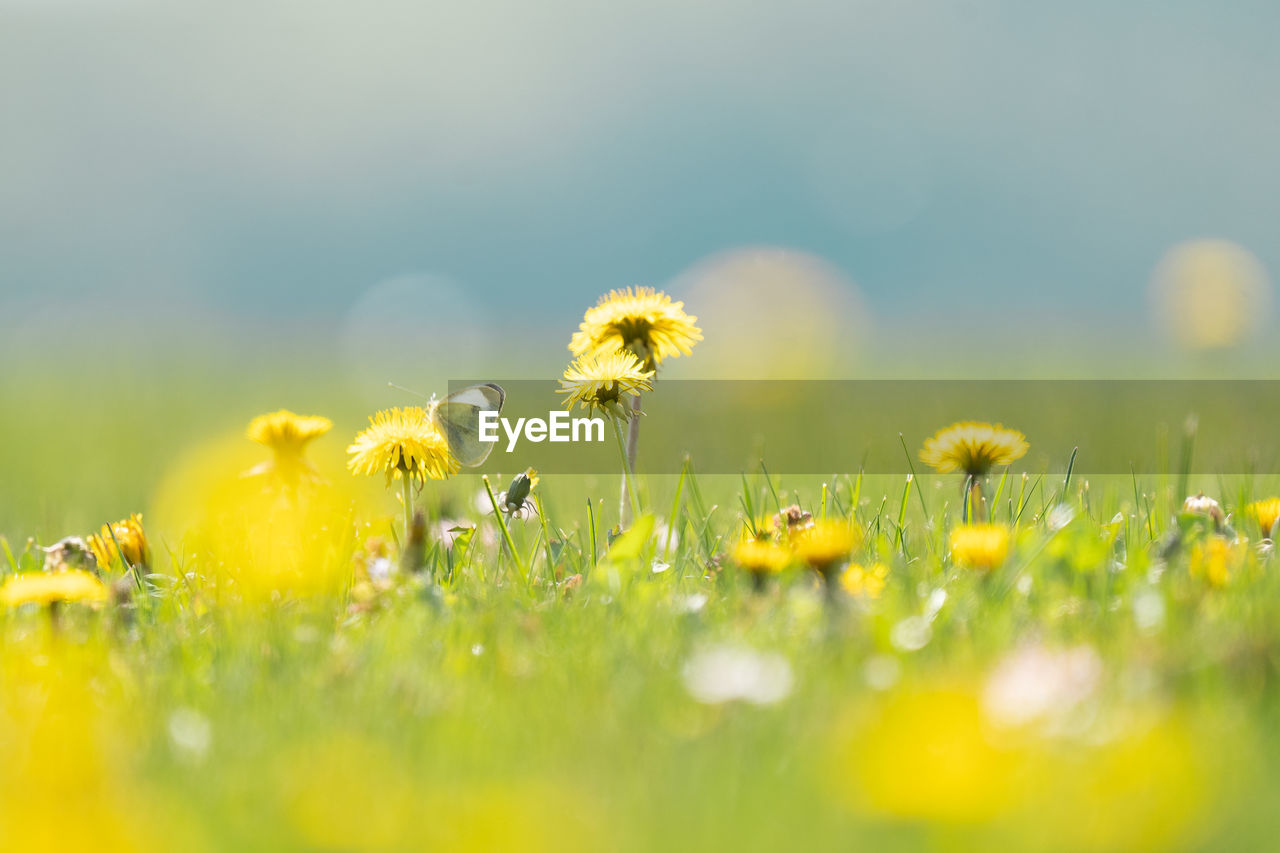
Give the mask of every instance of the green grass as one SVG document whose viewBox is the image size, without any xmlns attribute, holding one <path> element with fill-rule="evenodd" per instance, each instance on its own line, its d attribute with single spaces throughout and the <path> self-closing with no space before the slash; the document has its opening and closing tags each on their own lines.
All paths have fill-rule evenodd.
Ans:
<svg viewBox="0 0 1280 853">
<path fill-rule="evenodd" d="M 88 836 L 97 849 L 1041 849 L 1268 849 L 1279 782 L 1276 725 L 1280 647 L 1280 583 L 1241 507 L 1280 490 L 1277 478 L 1182 474 L 1089 476 L 1085 454 L 1073 468 L 996 472 L 986 484 L 993 520 L 1016 528 L 1011 557 L 989 575 L 953 565 L 946 541 L 963 514 L 961 477 L 877 476 L 794 477 L 756 467 L 733 476 L 683 476 L 639 477 L 637 530 L 674 530 L 679 541 L 648 534 L 609 540 L 619 512 L 617 476 L 544 476 L 533 493 L 542 513 L 501 530 L 475 503 L 484 486 L 473 474 L 427 488 L 420 500 L 432 523 L 423 572 L 399 575 L 381 592 L 348 577 L 329 594 L 236 600 L 211 559 L 182 530 L 154 528 L 151 590 L 125 606 L 6 609 L 0 618 L 0 838 L 74 850 Z M 174 434 L 137 432 L 160 419 L 160 405 L 137 401 L 146 417 L 97 432 L 86 491 L 76 494 L 73 473 L 23 457 L 8 460 L 5 573 L 39 568 L 35 546 L 140 509 L 156 512 L 154 488 L 191 434 L 213 436 L 243 422 L 237 410 L 210 424 L 223 400 L 206 400 L 172 416 Z M 826 519 L 851 518 L 865 536 L 854 560 L 888 564 L 888 583 L 878 598 L 826 597 L 818 576 L 797 568 L 756 588 L 727 555 L 744 530 L 792 502 Z M 1097 667 L 1086 686 L 1017 726 L 993 717 L 993 684 L 1028 648 L 1049 657 L 1083 649 Z M 791 683 L 765 703 L 699 701 L 697 665 L 723 649 L 785 661 Z M 1214 536 L 1203 521 L 1178 518 L 1184 490 L 1215 495 L 1249 543 L 1226 585 L 1191 573 L 1191 551 Z M 360 421 L 354 412 L 316 450 L 338 461 L 327 472 L 359 510 L 352 552 L 400 528 L 395 491 L 343 479 L 340 445 Z M 39 416 L 6 425 L 9 446 L 72 448 L 76 426 Z M 450 551 L 442 546 L 436 522 L 446 518 L 479 528 Z M 27 388 L 29 412 L 49 402 Z M 495 492 L 510 478 L 489 470 Z"/>
</svg>

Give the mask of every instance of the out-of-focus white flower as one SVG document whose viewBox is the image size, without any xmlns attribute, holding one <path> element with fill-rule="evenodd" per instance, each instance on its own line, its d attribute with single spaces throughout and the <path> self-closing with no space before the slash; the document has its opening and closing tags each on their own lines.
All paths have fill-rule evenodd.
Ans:
<svg viewBox="0 0 1280 853">
<path fill-rule="evenodd" d="M 203 761 L 212 743 L 212 726 L 206 717 L 197 711 L 189 708 L 178 708 L 169 715 L 167 727 L 171 741 L 178 752 L 186 759 L 197 763 Z"/>
<path fill-rule="evenodd" d="M 897 659 L 889 655 L 880 654 L 869 657 L 864 666 L 864 678 L 868 686 L 873 689 L 882 691 L 891 688 L 898 681 L 901 671 L 901 667 Z"/>
<path fill-rule="evenodd" d="M 673 529 L 662 519 L 657 519 L 653 531 L 653 541 L 659 553 L 672 553 L 678 549 L 680 541 L 679 533 Z"/>
<path fill-rule="evenodd" d="M 737 700 L 759 705 L 776 703 L 791 693 L 793 681 L 790 665 L 784 657 L 776 653 L 760 653 L 746 647 L 719 645 L 698 651 L 685 663 L 682 673 L 685 686 L 693 698 L 702 703 L 716 704 Z"/>
<path fill-rule="evenodd" d="M 1183 513 L 1191 513 L 1206 516 L 1217 522 L 1223 521 L 1224 516 L 1218 501 L 1201 493 L 1196 495 L 1186 497 L 1182 509 Z"/>
<path fill-rule="evenodd" d="M 389 581 L 394 569 L 394 565 L 388 557 L 377 557 L 367 563 L 367 571 L 370 581 L 377 583 L 385 582 Z"/>
<path fill-rule="evenodd" d="M 1051 509 L 1048 514 L 1046 519 L 1047 525 L 1051 532 L 1056 532 L 1064 528 L 1074 519 L 1075 513 L 1074 509 L 1070 505 L 1064 504 L 1058 504 Z"/>
<path fill-rule="evenodd" d="M 929 619 L 924 616 L 913 616 L 902 620 L 893 626 L 890 631 L 890 642 L 896 649 L 907 652 L 916 651 L 926 646 L 932 637 L 932 630 Z"/>
<path fill-rule="evenodd" d="M 1165 617 L 1165 605 L 1162 596 L 1154 590 L 1147 590 L 1138 594 L 1133 600 L 1133 610 L 1135 622 L 1140 631 L 1147 633 L 1155 632 L 1163 625 Z"/>
<path fill-rule="evenodd" d="M 935 588 L 929 595 L 925 605 L 923 617 L 926 621 L 931 622 L 934 620 L 946 602 L 948 597 L 946 590 L 942 588 Z"/>
<path fill-rule="evenodd" d="M 1018 726 L 1038 721 L 1061 719 L 1077 708 L 1096 691 L 1102 672 L 1102 663 L 1091 646 L 1080 646 L 1065 650 L 1053 650 L 1032 646 L 1014 652 L 999 663 L 988 678 L 983 693 L 983 706 L 988 717 L 994 722 L 1009 726 Z"/>
<path fill-rule="evenodd" d="M 698 613 L 704 608 L 710 598 L 704 593 L 693 593 L 686 596 L 681 600 L 679 605 L 680 609 L 687 613 Z"/>
</svg>

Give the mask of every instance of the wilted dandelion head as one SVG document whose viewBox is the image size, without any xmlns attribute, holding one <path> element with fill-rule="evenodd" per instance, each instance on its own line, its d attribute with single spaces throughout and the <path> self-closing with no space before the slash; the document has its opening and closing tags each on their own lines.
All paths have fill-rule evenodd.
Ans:
<svg viewBox="0 0 1280 853">
<path fill-rule="evenodd" d="M 557 393 L 566 394 L 566 409 L 577 404 L 590 412 L 598 409 L 625 420 L 631 415 L 625 398 L 642 390 L 652 390 L 653 370 L 644 368 L 638 358 L 630 351 L 620 350 L 612 352 L 595 352 L 582 355 L 566 368 Z"/>
<path fill-rule="evenodd" d="M 985 475 L 994 465 L 1007 465 L 1020 458 L 1027 452 L 1029 446 L 1022 432 L 1004 428 L 1000 425 L 980 422 L 959 422 L 941 430 L 926 441 L 920 453 L 921 460 L 941 473 L 962 472 L 975 477 Z"/>
<path fill-rule="evenodd" d="M 852 564 L 841 574 L 841 585 L 846 592 L 853 596 L 873 599 L 879 597 L 884 590 L 889 572 L 888 566 L 879 562 L 875 562 L 866 565 Z"/>
<path fill-rule="evenodd" d="M 446 479 L 460 468 L 450 452 L 447 440 L 433 423 L 427 411 L 420 407 L 407 407 L 380 411 L 370 418 L 370 426 L 358 433 L 348 450 L 348 466 L 354 473 L 368 475 L 384 473 L 389 486 L 392 479 L 405 476 L 422 481 L 429 479 Z"/>
<path fill-rule="evenodd" d="M 667 294 L 647 287 L 613 290 L 585 313 L 580 330 L 573 335 L 569 348 L 576 356 L 597 352 L 610 352 L 621 349 L 629 350 L 637 356 L 646 370 L 653 371 L 665 359 L 691 354 L 692 346 L 702 339 L 701 330 L 695 325 L 697 318 L 684 313 L 682 302 L 673 302 Z"/>
<path fill-rule="evenodd" d="M 18 606 L 31 603 L 44 605 L 66 602 L 102 602 L 108 599 L 108 588 L 91 572 L 74 569 L 55 573 L 26 573 L 11 575 L 0 589 L 0 602 L 9 606 Z"/>
<path fill-rule="evenodd" d="M 806 529 L 794 531 L 790 539 L 791 547 L 797 558 L 825 576 L 829 576 L 848 560 L 854 548 L 858 545 L 860 537 L 848 523 L 823 520 Z"/>
<path fill-rule="evenodd" d="M 990 571 L 1002 565 L 1008 556 L 1011 544 L 1011 530 L 1003 525 L 991 524 L 969 524 L 952 529 L 949 542 L 952 560 L 956 564 L 967 568 L 984 571 Z"/>
<path fill-rule="evenodd" d="M 532 467 L 514 476 L 506 490 L 497 494 L 497 501 L 498 509 L 505 515 L 513 518 L 522 519 L 538 514 L 535 502 L 528 497 L 540 479 L 536 471 Z"/>
<path fill-rule="evenodd" d="M 90 536 L 87 543 L 101 570 L 106 571 L 112 564 L 115 555 L 119 554 L 128 566 L 145 566 L 150 564 L 150 553 L 149 544 L 142 523 L 142 515 L 134 513 L 127 519 L 111 524 L 103 525 L 99 533 Z"/>
<path fill-rule="evenodd" d="M 802 508 L 796 503 L 781 510 L 771 520 L 770 528 L 780 530 L 789 535 L 802 532 L 811 529 L 814 525 L 812 514 Z"/>
<path fill-rule="evenodd" d="M 93 569 L 97 560 L 96 555 L 85 540 L 77 536 L 68 536 L 44 549 L 43 571 L 48 572 L 59 572 L 71 569 Z"/>
<path fill-rule="evenodd" d="M 1203 516 L 1213 521 L 1216 527 L 1220 525 L 1225 521 L 1225 515 L 1219 503 L 1214 499 L 1203 494 L 1203 492 L 1193 496 L 1188 496 L 1184 501 L 1182 508 L 1183 513 Z"/>
<path fill-rule="evenodd" d="M 744 570 L 756 576 L 765 576 L 783 571 L 791 564 L 793 558 L 791 553 L 785 548 L 772 541 L 752 538 L 747 538 L 735 546 L 732 552 L 733 561 Z"/>
<path fill-rule="evenodd" d="M 1272 497 L 1257 501 L 1248 505 L 1247 514 L 1257 520 L 1264 538 L 1270 538 L 1276 522 L 1280 517 L 1280 497 Z"/>
</svg>

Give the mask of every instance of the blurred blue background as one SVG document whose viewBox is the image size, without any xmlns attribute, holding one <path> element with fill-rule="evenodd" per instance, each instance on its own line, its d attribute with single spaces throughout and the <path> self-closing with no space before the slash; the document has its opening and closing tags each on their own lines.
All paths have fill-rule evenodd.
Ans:
<svg viewBox="0 0 1280 853">
<path fill-rule="evenodd" d="M 706 333 L 693 355 L 662 366 L 671 377 L 1274 375 L 1270 272 L 1280 267 L 1274 224 L 1280 220 L 1280 112 L 1275 109 L 1277 7 L 1267 3 L 788 2 L 543 0 L 162 3 L 145 0 L 0 0 L 0 529 L 51 538 L 147 507 L 155 486 L 200 442 L 226 439 L 239 447 L 249 418 L 280 407 L 332 416 L 336 430 L 315 449 L 340 466 L 346 444 L 374 407 L 411 401 L 387 381 L 438 393 L 450 378 L 558 377 L 581 312 L 612 287 L 651 284 L 683 299 Z"/>
<path fill-rule="evenodd" d="M 1183 240 L 1222 236 L 1248 249 L 1264 271 L 1280 263 L 1273 233 L 1280 218 L 1280 113 L 1274 108 L 1279 10 L 1270 3 L 688 2 L 239 2 L 183 4 L 122 0 L 0 0 L 0 323 L 9 359 L 63 351 L 87 340 L 103 352 L 228 351 L 227 341 L 283 341 L 292 331 L 344 342 L 335 350 L 385 376 L 391 355 L 366 352 L 382 318 L 408 322 L 394 339 L 431 335 L 407 360 L 436 359 L 465 374 L 476 353 L 523 343 L 556 371 L 581 311 L 608 288 L 642 283 L 671 289 L 706 320 L 712 297 L 692 301 L 705 259 L 746 247 L 778 247 L 822 268 L 822 285 L 849 295 L 841 310 L 865 340 L 922 345 L 953 329 L 1027 330 L 1036 343 L 1147 330 L 1149 280 L 1165 252 Z M 748 299 L 786 301 L 787 275 Z"/>
</svg>

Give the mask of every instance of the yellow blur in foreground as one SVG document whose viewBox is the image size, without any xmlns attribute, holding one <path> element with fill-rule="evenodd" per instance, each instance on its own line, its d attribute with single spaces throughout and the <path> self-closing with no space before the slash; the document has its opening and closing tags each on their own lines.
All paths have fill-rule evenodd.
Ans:
<svg viewBox="0 0 1280 853">
<path fill-rule="evenodd" d="M 1194 837 L 1222 784 L 1222 762 L 1216 762 L 1186 720 L 1157 711 L 1120 715 L 1114 729 L 1082 736 L 1031 722 L 1002 728 L 985 711 L 981 693 L 965 688 L 903 689 L 847 718 L 835 735 L 841 746 L 832 762 L 832 787 L 852 811 L 896 821 L 914 821 L 966 831 L 993 831 L 1018 840 L 1018 846 L 1033 849 L 1130 851 L 1174 849 Z"/>
<path fill-rule="evenodd" d="M 4 849 L 18 851 L 155 851 L 204 849 L 183 812 L 183 806 L 165 793 L 145 787 L 135 766 L 143 735 L 126 715 L 118 681 L 102 678 L 102 671 L 111 668 L 110 653 L 103 645 L 70 643 L 55 634 L 25 636 L 19 644 L 9 637 L 0 652 L 0 754 L 0 834 Z"/>
<path fill-rule="evenodd" d="M 338 593 L 349 579 L 352 554 L 355 546 L 355 509 L 360 490 L 341 469 L 328 478 L 329 466 L 307 464 L 305 477 L 281 478 L 271 466 L 253 465 L 261 458 L 242 437 L 217 439 L 194 448 L 174 466 L 157 489 L 150 514 L 157 530 L 167 531 L 183 563 L 195 564 L 215 588 L 209 592 L 219 599 L 263 600 L 278 596 L 312 596 Z"/>
</svg>

